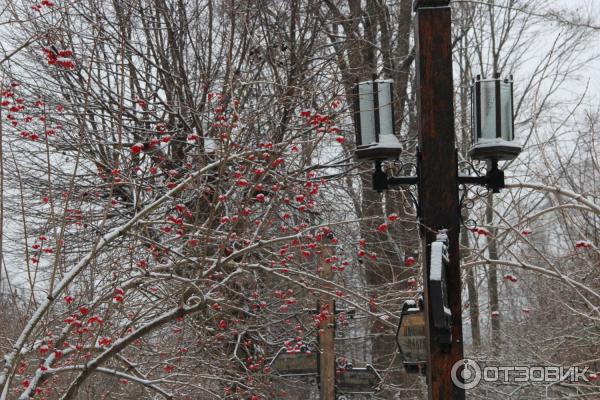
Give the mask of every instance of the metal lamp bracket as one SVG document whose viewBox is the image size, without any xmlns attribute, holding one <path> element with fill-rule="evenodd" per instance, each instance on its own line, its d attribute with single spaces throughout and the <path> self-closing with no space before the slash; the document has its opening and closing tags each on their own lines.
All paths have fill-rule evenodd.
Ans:
<svg viewBox="0 0 600 400">
<path fill-rule="evenodd" d="M 392 186 L 402 186 L 419 185 L 420 179 L 420 152 L 417 148 L 416 157 L 417 163 L 416 176 L 390 176 L 382 169 L 382 160 L 377 160 L 374 162 L 373 181 L 373 190 L 380 192 L 387 190 Z M 495 193 L 499 193 L 500 189 L 505 188 L 505 183 L 504 172 L 498 168 L 498 159 L 490 159 L 487 163 L 487 169 L 485 175 L 476 174 L 476 176 L 464 175 L 458 175 L 458 185 L 475 185 L 484 186 Z"/>
</svg>

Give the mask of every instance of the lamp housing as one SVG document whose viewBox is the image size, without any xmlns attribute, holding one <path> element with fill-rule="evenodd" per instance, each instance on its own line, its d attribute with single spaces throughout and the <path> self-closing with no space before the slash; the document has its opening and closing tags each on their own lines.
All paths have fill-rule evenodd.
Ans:
<svg viewBox="0 0 600 400">
<path fill-rule="evenodd" d="M 354 88 L 354 113 L 356 140 L 354 155 L 357 160 L 397 160 L 403 148 L 395 135 L 394 124 L 393 95 L 393 80 L 373 80 L 357 83 Z"/>
<path fill-rule="evenodd" d="M 424 372 L 427 361 L 426 314 L 424 308 L 423 298 L 419 297 L 418 301 L 410 300 L 405 301 L 402 310 L 401 315 L 396 334 L 396 342 L 401 354 L 406 371 L 412 373 Z"/>
<path fill-rule="evenodd" d="M 513 81 L 513 77 L 501 79 L 499 74 L 495 74 L 493 79 L 485 79 L 478 75 L 471 86 L 472 128 L 473 145 L 469 151 L 469 156 L 475 160 L 511 160 L 517 157 L 522 148 L 514 142 Z"/>
</svg>

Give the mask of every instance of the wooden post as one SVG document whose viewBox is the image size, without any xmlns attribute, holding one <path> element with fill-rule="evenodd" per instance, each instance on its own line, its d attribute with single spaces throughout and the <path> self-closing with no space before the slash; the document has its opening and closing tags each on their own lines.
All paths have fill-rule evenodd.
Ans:
<svg viewBox="0 0 600 400">
<path fill-rule="evenodd" d="M 463 357 L 461 305 L 461 279 L 459 261 L 459 220 L 457 156 L 455 146 L 452 63 L 451 16 L 449 0 L 415 0 L 414 7 L 416 14 L 415 28 L 416 52 L 416 70 L 420 163 L 420 179 L 419 183 L 423 250 L 427 256 L 424 271 L 424 283 L 428 355 L 427 378 L 430 400 L 461 400 L 465 398 L 465 392 L 453 384 L 451 377 L 451 367 Z M 429 283 L 431 243 L 436 240 L 437 229 L 446 228 L 449 241 L 449 262 L 446 273 L 448 301 L 452 316 L 452 341 L 448 346 L 437 341 L 433 320 Z"/>
<path fill-rule="evenodd" d="M 335 302 L 331 294 L 321 294 L 319 297 L 319 312 L 326 310 L 330 313 L 322 323 L 319 333 L 319 368 L 320 400 L 335 400 L 335 352 L 334 348 L 335 334 Z M 330 256 L 332 252 L 329 246 L 330 241 L 328 237 L 322 238 L 321 252 L 318 265 L 321 278 L 328 280 L 332 280 L 333 276 L 333 272 L 331 268 L 331 264 L 324 261 Z M 332 290 L 332 286 L 325 284 L 324 289 Z"/>
</svg>

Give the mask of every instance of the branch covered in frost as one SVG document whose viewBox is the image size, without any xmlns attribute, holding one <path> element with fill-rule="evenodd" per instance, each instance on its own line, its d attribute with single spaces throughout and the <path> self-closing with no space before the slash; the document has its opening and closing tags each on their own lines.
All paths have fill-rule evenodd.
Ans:
<svg viewBox="0 0 600 400">
<path fill-rule="evenodd" d="M 571 286 L 574 286 L 586 292 L 599 299 L 600 299 L 600 293 L 582 283 L 567 276 L 545 268 L 531 264 L 518 261 L 491 259 L 487 257 L 484 257 L 480 260 L 469 262 L 462 264 L 462 268 L 471 268 L 480 265 L 490 264 L 501 265 L 520 268 L 542 274 L 563 281 Z"/>
<path fill-rule="evenodd" d="M 116 239 L 131 229 L 144 217 L 160 206 L 180 191 L 196 177 L 218 166 L 221 163 L 218 161 L 207 165 L 201 169 L 193 173 L 172 189 L 132 217 L 129 221 L 122 225 L 113 229 L 109 232 L 102 236 L 95 246 L 75 265 L 71 271 L 67 273 L 61 281 L 57 283 L 54 289 L 36 310 L 13 345 L 12 350 L 4 356 L 4 366 L 0 374 L 0 387 L 2 387 L 2 393 L 0 396 L 0 400 L 4 400 L 7 398 L 10 384 L 13 374 L 17 356 L 21 351 L 27 340 L 39 322 L 62 292 L 90 263 L 101 250 Z"/>
<path fill-rule="evenodd" d="M 73 398 L 76 394 L 78 389 L 91 373 L 97 369 L 104 362 L 114 355 L 122 350 L 128 345 L 138 338 L 144 335 L 168 322 L 180 317 L 200 311 L 205 306 L 205 302 L 203 301 L 191 306 L 185 306 L 173 309 L 163 314 L 142 326 L 126 336 L 117 340 L 103 352 L 99 355 L 85 364 L 82 371 L 71 384 L 67 392 L 60 399 L 65 400 Z"/>
<path fill-rule="evenodd" d="M 567 197 L 572 199 L 587 206 L 592 211 L 597 214 L 600 214 L 600 206 L 589 200 L 584 196 L 575 192 L 558 187 L 554 186 L 549 186 L 541 184 L 531 183 L 512 183 L 506 185 L 506 188 L 526 188 L 535 190 L 548 192 Z"/>
</svg>

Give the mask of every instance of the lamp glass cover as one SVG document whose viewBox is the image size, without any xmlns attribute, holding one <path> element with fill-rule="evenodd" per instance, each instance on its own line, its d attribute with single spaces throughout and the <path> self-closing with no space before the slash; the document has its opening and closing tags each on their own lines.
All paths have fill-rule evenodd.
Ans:
<svg viewBox="0 0 600 400">
<path fill-rule="evenodd" d="M 373 86 L 372 82 L 363 82 L 358 85 L 358 89 L 360 117 L 360 137 L 361 145 L 368 145 L 376 142 L 375 130 L 374 111 L 373 90 Z"/>
<path fill-rule="evenodd" d="M 385 81 L 382 80 L 377 82 L 379 114 L 379 128 L 380 142 L 382 135 L 393 135 L 394 131 L 393 125 L 392 96 L 391 89 L 392 91 L 392 81 L 387 80 Z"/>
<path fill-rule="evenodd" d="M 502 82 L 500 86 L 501 110 L 501 135 L 502 139 L 510 142 L 514 139 L 513 128 L 513 119 L 512 96 L 512 91 L 511 84 L 507 82 Z"/>
<path fill-rule="evenodd" d="M 495 86 L 495 81 L 481 81 L 481 90 L 480 94 L 481 98 L 481 138 L 484 141 L 496 138 L 496 109 Z"/>
</svg>

